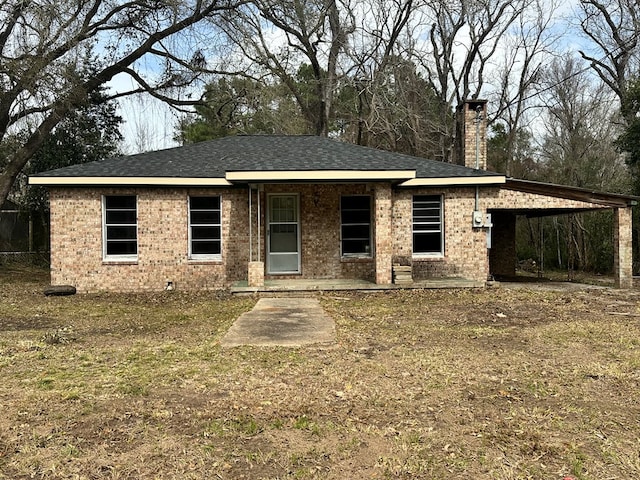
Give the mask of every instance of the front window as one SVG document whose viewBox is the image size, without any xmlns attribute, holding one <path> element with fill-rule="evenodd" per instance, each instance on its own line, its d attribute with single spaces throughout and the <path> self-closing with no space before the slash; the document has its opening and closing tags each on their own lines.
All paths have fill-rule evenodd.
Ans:
<svg viewBox="0 0 640 480">
<path fill-rule="evenodd" d="M 341 196 L 341 248 L 343 256 L 371 256 L 371 197 L 366 195 Z"/>
<path fill-rule="evenodd" d="M 107 260 L 126 261 L 137 260 L 137 199 L 135 195 L 120 195 L 116 196 L 103 196 L 103 257 Z"/>
<path fill-rule="evenodd" d="M 442 198 L 440 195 L 415 195 L 413 199 L 412 232 L 413 230 L 413 254 L 418 256 L 443 255 Z"/>
<path fill-rule="evenodd" d="M 189 243 L 190 247 L 189 256 L 193 259 L 207 259 L 219 260 L 221 257 L 221 205 L 219 196 L 191 196 L 189 199 Z"/>
</svg>

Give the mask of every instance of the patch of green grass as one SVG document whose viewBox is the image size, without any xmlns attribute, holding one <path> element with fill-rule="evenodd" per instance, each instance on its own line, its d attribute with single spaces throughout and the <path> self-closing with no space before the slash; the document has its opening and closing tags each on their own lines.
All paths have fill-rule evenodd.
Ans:
<svg viewBox="0 0 640 480">
<path fill-rule="evenodd" d="M 571 472 L 577 480 L 586 480 L 586 470 L 585 463 L 587 459 L 587 456 L 579 450 L 577 449 L 570 455 L 571 468 Z"/>
<path fill-rule="evenodd" d="M 118 387 L 118 391 L 122 394 L 130 396 L 145 396 L 149 395 L 149 386 L 147 385 L 135 382 L 122 382 Z"/>
<path fill-rule="evenodd" d="M 244 417 L 235 418 L 229 421 L 230 428 L 234 431 L 248 436 L 254 436 L 261 432 L 263 429 L 253 417 L 249 416 L 242 416 Z"/>
<path fill-rule="evenodd" d="M 62 449 L 62 450 L 61 454 L 66 457 L 76 457 L 80 456 L 82 452 L 81 451 L 78 447 L 72 444 L 66 444 Z"/>
<path fill-rule="evenodd" d="M 238 434 L 249 437 L 255 436 L 263 431 L 263 426 L 254 418 L 248 415 L 221 420 L 221 419 L 212 420 L 205 429 L 204 434 L 205 437 L 221 437 Z"/>
<path fill-rule="evenodd" d="M 285 424 L 283 420 L 279 418 L 277 418 L 273 420 L 270 425 L 273 429 L 275 429 L 279 430 L 283 428 Z"/>
<path fill-rule="evenodd" d="M 224 423 L 218 420 L 212 420 L 207 426 L 202 434 L 206 437 L 221 437 L 224 435 L 225 431 Z"/>
<path fill-rule="evenodd" d="M 308 415 L 302 415 L 294 419 L 293 424 L 293 428 L 299 430 L 304 430 L 309 432 L 313 435 L 320 435 L 320 429 L 319 425 L 315 422 L 309 419 Z"/>
<path fill-rule="evenodd" d="M 55 379 L 52 377 L 43 377 L 37 381 L 37 386 L 39 389 L 46 390 L 50 390 L 54 388 Z"/>
<path fill-rule="evenodd" d="M 75 389 L 69 391 L 64 394 L 64 399 L 69 401 L 78 400 L 81 398 L 81 394 L 79 390 Z"/>
</svg>

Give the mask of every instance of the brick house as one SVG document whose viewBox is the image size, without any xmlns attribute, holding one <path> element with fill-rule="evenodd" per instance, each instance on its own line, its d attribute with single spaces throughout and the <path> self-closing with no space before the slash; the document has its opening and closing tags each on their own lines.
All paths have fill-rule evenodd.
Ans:
<svg viewBox="0 0 640 480">
<path fill-rule="evenodd" d="M 459 164 L 445 163 L 363 147 L 315 136 L 238 136 L 59 169 L 31 176 L 29 183 L 48 186 L 50 193 L 51 227 L 51 284 L 72 284 L 81 292 L 102 290 L 125 291 L 160 290 L 164 288 L 205 289 L 227 288 L 241 281 L 259 289 L 265 281 L 281 279 L 343 279 L 364 280 L 381 286 L 439 278 L 463 278 L 478 286 L 485 284 L 489 274 L 515 274 L 515 227 L 517 215 L 550 215 L 589 210 L 614 209 L 616 285 L 631 287 L 631 208 L 635 203 L 634 197 L 592 192 L 582 189 L 518 180 L 484 170 L 486 155 L 484 101 L 472 101 L 459 107 Z"/>
</svg>

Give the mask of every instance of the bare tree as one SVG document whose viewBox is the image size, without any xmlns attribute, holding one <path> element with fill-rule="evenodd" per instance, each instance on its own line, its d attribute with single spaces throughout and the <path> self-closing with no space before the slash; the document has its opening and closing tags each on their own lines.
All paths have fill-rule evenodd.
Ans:
<svg viewBox="0 0 640 480">
<path fill-rule="evenodd" d="M 597 190 L 625 192 L 629 189 L 629 175 L 623 158 L 613 144 L 619 132 L 619 126 L 611 120 L 613 115 L 610 107 L 616 98 L 609 87 L 582 68 L 578 58 L 566 55 L 553 62 L 544 72 L 545 83 L 547 87 L 544 96 L 547 106 L 544 122 L 545 128 L 544 140 L 541 146 L 540 178 L 549 181 Z M 558 236 L 562 227 L 566 236 L 568 261 L 574 261 L 582 268 L 594 268 L 602 263 L 601 256 L 602 245 L 610 245 L 611 228 L 603 228 L 602 223 L 612 219 L 599 215 L 573 215 L 553 224 Z M 605 258 L 611 258 L 610 253 Z"/>
<path fill-rule="evenodd" d="M 288 87 L 299 105 L 313 132 L 319 135 L 328 135 L 330 113 L 338 75 L 339 56 L 345 46 L 347 38 L 354 28 L 348 4 L 339 3 L 335 0 L 253 0 L 242 8 L 221 17 L 216 23 L 225 33 L 236 49 L 240 63 L 249 64 L 247 74 L 275 76 Z"/>
<path fill-rule="evenodd" d="M 465 0 L 458 2 L 451 2 L 435 0 L 428 3 L 424 11 L 423 20 L 428 31 L 428 45 L 422 46 L 426 51 L 419 49 L 417 58 L 427 73 L 427 77 L 441 102 L 442 120 L 442 158 L 449 161 L 455 128 L 447 122 L 452 110 L 464 100 L 479 97 L 485 88 L 487 69 L 492 68 L 491 61 L 499 50 L 502 40 L 512 26 L 522 15 L 532 0 Z"/>
<path fill-rule="evenodd" d="M 236 47 L 227 57 L 244 65 L 243 74 L 258 78 L 275 76 L 288 87 L 301 109 L 312 133 L 326 136 L 332 128 L 336 107 L 340 111 L 338 131 L 347 133 L 353 142 L 402 149 L 449 161 L 455 128 L 452 121 L 454 108 L 465 99 L 478 97 L 485 89 L 489 70 L 495 68 L 496 53 L 503 51 L 504 38 L 512 36 L 511 29 L 518 25 L 527 37 L 517 43 L 508 75 L 510 81 L 515 74 L 515 64 L 525 55 L 529 62 L 521 73 L 522 93 L 535 80 L 536 62 L 548 39 L 542 32 L 551 15 L 535 0 L 464 0 L 460 2 L 433 0 L 374 0 L 367 2 L 352 0 L 253 0 L 239 11 L 220 17 L 218 24 Z M 513 111 L 514 96 L 502 97 L 501 114 Z M 351 112 L 343 104 L 335 106 L 338 93 L 350 102 Z M 416 95 L 414 90 L 421 82 L 428 91 L 423 95 Z M 417 66 L 412 80 L 406 66 L 413 63 Z M 430 109 L 419 107 L 422 97 L 428 98 Z M 533 18 L 536 28 L 525 26 Z M 523 112 L 514 112 L 519 119 Z M 419 118 L 428 112 L 428 118 Z"/>
<path fill-rule="evenodd" d="M 581 68 L 578 59 L 566 54 L 554 61 L 544 72 L 545 84 L 547 88 L 543 98 L 547 108 L 544 120 L 545 132 L 541 151 L 543 164 L 545 168 L 542 174 L 546 179 L 559 183 L 600 190 L 624 191 L 628 177 L 623 159 L 614 146 L 614 142 L 619 133 L 619 128 L 611 119 L 613 115 L 610 106 L 614 99 L 613 95 L 606 85 L 600 82 L 594 82 L 593 77 Z"/>
<path fill-rule="evenodd" d="M 543 82 L 541 73 L 545 64 L 553 58 L 555 45 L 559 35 L 552 29 L 557 4 L 553 1 L 536 1 L 531 3 L 513 23 L 511 31 L 504 39 L 502 49 L 503 53 L 502 58 L 494 69 L 493 82 L 496 87 L 494 92 L 490 94 L 494 111 L 492 121 L 498 121 L 503 124 L 505 136 L 503 173 L 510 175 L 514 174 L 512 164 L 517 147 L 518 137 L 522 135 L 522 130 L 525 126 L 527 113 L 538 106 L 538 102 L 534 100 L 538 88 Z"/>
<path fill-rule="evenodd" d="M 434 88 L 446 103 L 454 106 L 466 99 L 479 97 L 485 83 L 485 73 L 491 59 L 495 55 L 506 32 L 523 13 L 531 0 L 464 0 L 460 2 L 448 2 L 434 1 L 428 4 L 427 19 L 433 19 L 429 31 L 430 54 L 424 64 Z"/>
<path fill-rule="evenodd" d="M 313 133 L 326 136 L 331 130 L 336 97 L 346 85 L 358 90 L 357 103 L 354 107 L 359 117 L 355 124 L 362 127 L 377 76 L 397 53 L 394 49 L 419 0 L 376 0 L 368 2 L 349 0 L 253 0 L 239 14 L 225 16 L 219 24 L 236 46 L 236 50 L 254 75 L 275 76 L 287 86 L 299 105 Z"/>
<path fill-rule="evenodd" d="M 375 135 L 391 148 L 404 144 L 409 151 L 449 161 L 454 136 L 453 109 L 465 99 L 478 97 L 483 89 L 492 59 L 500 48 L 507 31 L 519 19 L 534 0 L 464 0 L 456 3 L 437 0 L 382 0 L 367 3 L 370 9 L 355 18 L 363 19 L 354 36 L 360 40 L 351 48 L 360 52 L 351 55 L 358 96 L 359 127 L 357 139 L 360 143 L 361 130 L 370 137 Z M 415 76 L 408 75 L 406 66 L 413 63 L 417 66 Z M 425 109 L 418 104 L 427 98 L 431 108 Z M 415 94 L 418 87 L 425 89 L 424 94 Z M 537 54 L 540 48 L 533 48 Z"/>
<path fill-rule="evenodd" d="M 421 76 L 413 62 L 399 57 L 392 57 L 386 61 L 383 70 L 375 70 L 375 77 L 366 83 L 362 82 L 356 98 L 361 106 L 358 112 L 357 132 L 350 130 L 343 136 L 355 142 L 354 135 L 358 137 L 357 143 L 383 149 L 431 158 L 438 158 L 440 139 L 439 131 L 432 128 L 438 124 L 440 116 L 439 102 L 428 82 Z"/>
<path fill-rule="evenodd" d="M 639 47 L 640 37 L 640 11 L 637 0 L 580 0 L 580 26 L 583 33 L 592 43 L 593 49 L 581 51 L 581 56 L 590 63 L 591 67 L 616 95 L 621 103 L 621 112 L 627 123 L 635 113 L 627 104 L 626 94 L 629 80 L 640 73 L 640 51 Z"/>
<path fill-rule="evenodd" d="M 56 2 L 44 0 L 6 0 L 0 4 L 0 137 L 5 155 L 1 158 L 0 203 L 5 200 L 16 177 L 51 132 L 67 114 L 87 102 L 89 93 L 95 91 L 119 74 L 128 75 L 137 85 L 128 91 L 106 96 L 106 100 L 136 93 L 147 92 L 175 106 L 191 104 L 194 100 L 180 100 L 170 94 L 177 88 L 193 81 L 193 69 L 205 66 L 205 60 L 201 50 L 189 45 L 187 32 L 197 33 L 195 28 L 203 19 L 235 7 L 234 0 L 197 0 L 185 2 L 170 0 L 138 0 L 105 2 L 101 0 L 63 0 Z M 94 64 L 92 69 L 83 68 L 88 63 Z"/>
<path fill-rule="evenodd" d="M 351 140 L 359 144 L 419 155 L 433 156 L 434 150 L 429 144 L 431 140 L 430 130 L 431 112 L 435 109 L 433 91 L 421 76 L 412 59 L 417 32 L 415 18 L 425 4 L 425 0 L 376 0 L 357 4 L 361 7 L 353 12 L 358 21 L 353 41 L 347 53 L 349 70 L 349 75 L 343 82 L 351 81 L 351 88 L 356 92 L 354 110 L 356 119 L 350 132 Z"/>
</svg>

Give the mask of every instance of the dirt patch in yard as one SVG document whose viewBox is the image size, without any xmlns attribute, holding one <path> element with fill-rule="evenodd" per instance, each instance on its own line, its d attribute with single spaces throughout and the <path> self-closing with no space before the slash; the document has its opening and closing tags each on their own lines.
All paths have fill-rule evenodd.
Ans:
<svg viewBox="0 0 640 480">
<path fill-rule="evenodd" d="M 336 343 L 302 348 L 244 347 L 221 349 L 220 340 L 237 316 L 251 309 L 256 300 L 212 292 L 122 295 L 108 294 L 43 297 L 46 275 L 0 272 L 0 465 L 0 478 L 162 479 L 311 479 L 384 478 L 591 479 L 640 477 L 640 292 L 611 290 L 545 291 L 503 289 L 439 291 L 405 291 L 319 295 L 322 306 L 336 322 Z"/>
</svg>

